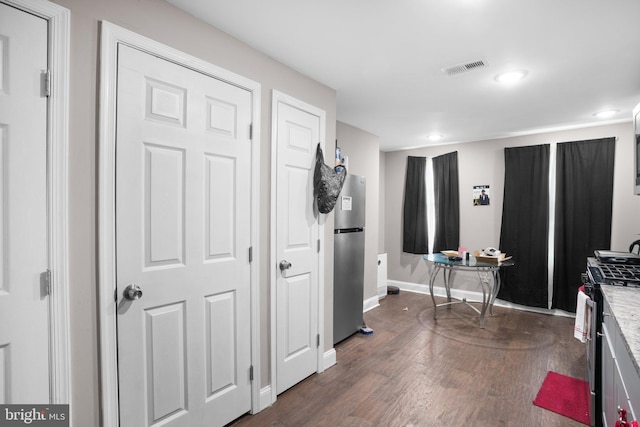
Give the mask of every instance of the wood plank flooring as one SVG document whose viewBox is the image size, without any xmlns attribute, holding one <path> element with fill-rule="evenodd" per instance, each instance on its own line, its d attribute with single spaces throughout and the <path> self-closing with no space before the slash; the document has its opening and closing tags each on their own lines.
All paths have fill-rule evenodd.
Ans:
<svg viewBox="0 0 640 427">
<path fill-rule="evenodd" d="M 586 364 L 583 344 L 573 338 L 573 319 L 495 307 L 493 316 L 485 318 L 485 329 L 478 328 L 478 316 L 470 307 L 460 304 L 438 309 L 438 320 L 433 319 L 431 296 L 403 291 L 398 295 L 388 295 L 377 308 L 365 313 L 365 321 L 375 332 L 370 335 L 356 334 L 336 345 L 337 364 L 320 374 L 315 374 L 280 395 L 274 405 L 255 415 L 247 415 L 232 423 L 233 427 L 256 426 L 399 426 L 403 427 L 458 426 L 490 427 L 503 426 L 584 426 L 576 421 L 535 406 L 532 402 L 549 370 L 585 380 Z"/>
</svg>

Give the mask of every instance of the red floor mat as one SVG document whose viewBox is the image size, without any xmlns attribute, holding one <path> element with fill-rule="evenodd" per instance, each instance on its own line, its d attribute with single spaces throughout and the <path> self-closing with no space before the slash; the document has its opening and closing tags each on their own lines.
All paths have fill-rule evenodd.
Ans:
<svg viewBox="0 0 640 427">
<path fill-rule="evenodd" d="M 588 382 L 549 371 L 533 403 L 535 405 L 562 415 L 587 425 L 590 425 L 589 406 L 589 398 L 590 396 Z"/>
</svg>

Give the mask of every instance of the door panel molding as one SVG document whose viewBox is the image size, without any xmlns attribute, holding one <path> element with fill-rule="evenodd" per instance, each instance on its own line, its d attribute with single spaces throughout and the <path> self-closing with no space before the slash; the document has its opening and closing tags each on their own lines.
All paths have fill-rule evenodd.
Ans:
<svg viewBox="0 0 640 427">
<path fill-rule="evenodd" d="M 49 196 L 47 209 L 49 234 L 48 238 L 49 262 L 51 273 L 51 292 L 49 304 L 50 313 L 49 317 L 50 349 L 50 399 L 53 404 L 70 404 L 71 389 L 70 370 L 70 355 L 68 259 L 68 168 L 67 163 L 68 139 L 69 71 L 70 37 L 70 10 L 45 0 L 0 0 L 6 4 L 40 17 L 48 21 L 48 66 L 51 73 L 51 94 L 48 100 L 47 134 L 48 154 L 47 162 L 49 166 L 47 191 Z"/>
<path fill-rule="evenodd" d="M 269 261 L 271 329 L 269 339 L 271 351 L 270 376 L 271 380 L 270 391 L 271 405 L 277 401 L 277 386 L 276 382 L 277 374 L 277 295 L 276 291 L 277 275 L 279 274 L 276 243 L 277 237 L 277 176 L 278 172 L 277 165 L 277 156 L 278 104 L 282 102 L 319 117 L 320 121 L 320 145 L 324 151 L 325 146 L 326 132 L 326 112 L 320 109 L 281 92 L 273 90 L 272 95 L 271 176 L 270 234 L 272 237 L 270 243 L 270 254 Z M 324 234 L 326 215 L 318 215 L 318 231 L 319 247 L 317 272 L 318 278 L 317 294 L 318 306 L 318 331 L 320 344 L 317 348 L 317 373 L 323 372 L 325 368 L 323 347 L 324 339 L 324 287 L 325 243 Z"/>
<path fill-rule="evenodd" d="M 260 131 L 260 84 L 202 60 L 106 21 L 101 21 L 101 47 L 99 123 L 99 164 L 98 213 L 99 217 L 98 240 L 98 293 L 99 299 L 101 403 L 102 425 L 106 427 L 115 427 L 119 425 L 116 308 L 114 296 L 116 291 L 115 175 L 116 111 L 117 52 L 119 43 L 127 45 L 204 74 L 228 82 L 251 92 L 253 132 L 251 154 L 251 245 L 253 249 L 253 261 L 251 265 L 251 355 L 255 379 L 252 385 L 252 406 L 254 413 L 259 408 L 260 350 L 259 305 L 258 281 L 260 253 L 259 237 Z"/>
</svg>

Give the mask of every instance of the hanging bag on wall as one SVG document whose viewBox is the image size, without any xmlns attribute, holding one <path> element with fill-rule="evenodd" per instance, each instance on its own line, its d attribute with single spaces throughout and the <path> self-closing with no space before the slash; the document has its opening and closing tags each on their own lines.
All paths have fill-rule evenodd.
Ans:
<svg viewBox="0 0 640 427">
<path fill-rule="evenodd" d="M 314 174 L 314 192 L 316 199 L 319 212 L 326 214 L 332 212 L 342 188 L 347 172 L 345 167 L 341 166 L 334 168 L 327 166 L 324 162 L 323 153 L 319 142 L 316 153 L 316 162 Z"/>
</svg>

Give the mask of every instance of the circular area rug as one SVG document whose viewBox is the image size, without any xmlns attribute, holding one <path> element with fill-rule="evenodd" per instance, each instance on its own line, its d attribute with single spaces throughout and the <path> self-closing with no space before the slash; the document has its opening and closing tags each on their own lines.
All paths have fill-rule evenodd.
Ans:
<svg viewBox="0 0 640 427">
<path fill-rule="evenodd" d="M 550 331 L 546 321 L 547 315 L 535 313 L 520 313 L 517 320 L 515 316 L 509 316 L 509 310 L 494 306 L 494 315 L 485 314 L 484 328 L 480 328 L 479 315 L 471 308 L 463 304 L 454 304 L 449 307 L 437 307 L 437 319 L 433 319 L 433 307 L 423 308 L 418 315 L 419 322 L 434 333 L 443 337 L 470 345 L 488 348 L 516 350 L 538 349 L 553 345 L 557 337 Z M 476 304 L 479 309 L 480 304 Z"/>
</svg>

